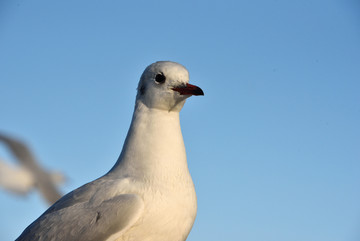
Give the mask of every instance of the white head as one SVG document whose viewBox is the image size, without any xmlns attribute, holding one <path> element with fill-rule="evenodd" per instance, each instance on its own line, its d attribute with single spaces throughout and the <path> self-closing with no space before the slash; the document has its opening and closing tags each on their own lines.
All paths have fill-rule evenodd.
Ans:
<svg viewBox="0 0 360 241">
<path fill-rule="evenodd" d="M 149 108 L 154 108 L 169 111 L 175 111 L 179 112 L 184 104 L 186 99 L 187 98 L 193 95 L 203 95 L 203 91 L 199 87 L 189 84 L 189 74 L 185 67 L 177 63 L 168 61 L 159 61 L 148 66 L 143 73 L 140 79 L 136 101 L 140 101 Z"/>
</svg>

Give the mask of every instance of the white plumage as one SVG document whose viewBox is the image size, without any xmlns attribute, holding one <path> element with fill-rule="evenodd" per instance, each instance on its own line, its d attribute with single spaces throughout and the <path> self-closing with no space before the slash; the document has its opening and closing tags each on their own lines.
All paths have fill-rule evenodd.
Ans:
<svg viewBox="0 0 360 241">
<path fill-rule="evenodd" d="M 133 118 L 120 156 L 114 167 L 104 176 L 77 189 L 66 195 L 58 201 L 28 227 L 17 240 L 22 241 L 28 240 L 107 241 L 113 240 L 120 241 L 185 241 L 195 220 L 197 207 L 195 189 L 188 169 L 184 144 L 180 128 L 179 113 L 187 98 L 193 95 L 203 95 L 202 90 L 198 87 L 188 84 L 189 80 L 188 71 L 181 64 L 165 61 L 154 63 L 146 68 L 140 79 Z"/>
</svg>

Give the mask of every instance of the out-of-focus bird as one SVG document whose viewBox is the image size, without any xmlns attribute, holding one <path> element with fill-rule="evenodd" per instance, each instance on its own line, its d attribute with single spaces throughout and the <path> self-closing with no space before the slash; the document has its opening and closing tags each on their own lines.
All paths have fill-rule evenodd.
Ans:
<svg viewBox="0 0 360 241">
<path fill-rule="evenodd" d="M 49 172 L 42 168 L 30 150 L 24 142 L 4 134 L 0 134 L 0 142 L 3 142 L 17 159 L 20 165 L 11 165 L 0 159 L 0 186 L 6 190 L 17 194 L 24 195 L 34 189 L 37 189 L 43 197 L 50 205 L 59 199 L 62 195 L 56 186 L 66 181 L 63 174 L 55 172 Z"/>
<path fill-rule="evenodd" d="M 15 194 L 22 195 L 26 195 L 30 192 L 37 188 L 36 178 L 31 171 L 24 167 L 20 165 L 13 165 L 6 162 L 2 159 L 0 159 L 0 187 Z M 50 175 L 52 182 L 57 185 L 64 183 L 65 180 L 63 174 L 56 172 L 51 172 Z M 49 200 L 49 202 L 53 203 Z"/>
</svg>

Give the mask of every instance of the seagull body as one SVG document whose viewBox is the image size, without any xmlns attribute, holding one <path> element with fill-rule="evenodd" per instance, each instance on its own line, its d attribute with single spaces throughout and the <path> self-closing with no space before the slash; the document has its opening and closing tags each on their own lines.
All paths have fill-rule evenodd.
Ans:
<svg viewBox="0 0 360 241">
<path fill-rule="evenodd" d="M 28 240 L 107 241 L 185 241 L 195 220 L 197 207 L 195 190 L 187 165 L 185 149 L 180 127 L 179 113 L 187 98 L 193 95 L 203 95 L 202 90 L 195 86 L 188 84 L 189 78 L 187 70 L 181 65 L 173 62 L 161 61 L 147 67 L 140 79 L 133 118 L 120 157 L 114 166 L 106 175 L 71 192 L 60 199 L 28 227 L 24 231 L 17 240 L 22 241 Z"/>
</svg>

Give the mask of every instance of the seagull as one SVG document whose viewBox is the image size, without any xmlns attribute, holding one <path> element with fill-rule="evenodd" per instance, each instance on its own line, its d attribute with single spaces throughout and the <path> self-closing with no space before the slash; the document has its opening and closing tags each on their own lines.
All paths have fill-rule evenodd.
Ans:
<svg viewBox="0 0 360 241">
<path fill-rule="evenodd" d="M 179 113 L 188 97 L 195 95 L 205 95 L 199 87 L 189 84 L 189 74 L 186 68 L 178 63 L 167 61 L 159 61 L 150 65 L 144 70 L 138 85 L 134 112 L 129 130 L 121 153 L 116 163 L 108 173 L 101 177 L 74 190 L 60 199 L 24 230 L 16 241 L 44 240 L 65 241 L 182 241 L 186 240 L 195 220 L 197 209 L 197 200 L 194 185 L 188 169 L 185 148 L 180 126 Z"/>
<path fill-rule="evenodd" d="M 19 167 L 17 168 L 12 165 L 7 164 L 4 160 L 0 159 L 0 186 L 6 190 L 19 195 L 26 195 L 32 189 L 33 189 L 35 183 L 34 180 L 33 176 L 30 171 L 29 171 L 23 167 Z"/>
<path fill-rule="evenodd" d="M 7 190 L 17 194 L 24 195 L 33 189 L 37 189 L 50 206 L 57 201 L 62 195 L 58 188 L 58 184 L 65 182 L 65 177 L 60 173 L 54 172 L 56 173 L 49 172 L 41 167 L 33 153 L 27 145 L 22 141 L 4 134 L 0 133 L 0 142 L 4 143 L 16 158 L 20 165 L 14 166 L 8 164 L 0 160 L 0 185 Z"/>
<path fill-rule="evenodd" d="M 37 189 L 41 185 L 38 181 L 37 177 L 33 172 L 23 165 L 12 165 L 8 163 L 2 159 L 0 159 L 0 187 L 12 193 L 17 195 L 24 196 L 31 192 L 32 190 Z M 38 189 L 46 199 L 49 204 L 52 204 L 61 197 L 61 194 L 57 193 L 56 192 L 56 196 L 52 196 L 47 190 L 43 189 Z M 62 184 L 65 180 L 64 176 L 60 173 L 56 172 L 49 173 L 51 182 L 55 185 Z"/>
</svg>

